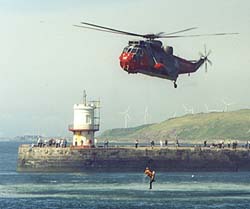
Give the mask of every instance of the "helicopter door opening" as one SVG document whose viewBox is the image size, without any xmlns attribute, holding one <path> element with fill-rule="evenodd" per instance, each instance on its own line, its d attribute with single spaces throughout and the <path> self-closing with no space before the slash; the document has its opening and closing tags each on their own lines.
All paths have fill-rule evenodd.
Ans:
<svg viewBox="0 0 250 209">
<path fill-rule="evenodd" d="M 135 47 L 134 47 L 131 52 L 133 54 L 133 58 L 139 65 L 141 58 L 142 60 L 143 54 L 143 52 L 141 48 Z"/>
</svg>

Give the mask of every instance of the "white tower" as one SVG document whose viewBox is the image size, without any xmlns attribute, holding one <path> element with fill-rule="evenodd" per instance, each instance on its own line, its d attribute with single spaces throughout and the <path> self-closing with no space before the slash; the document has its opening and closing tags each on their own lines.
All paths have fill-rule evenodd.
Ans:
<svg viewBox="0 0 250 209">
<path fill-rule="evenodd" d="M 87 102 L 86 97 L 87 96 L 85 90 L 84 92 L 83 99 L 83 103 L 81 104 L 75 104 L 74 107 L 74 118 L 73 125 L 69 125 L 69 130 L 73 132 L 73 146 L 79 146 L 88 148 L 90 147 L 94 147 L 94 136 L 95 132 L 99 130 L 100 118 L 100 101 L 91 101 Z"/>
</svg>

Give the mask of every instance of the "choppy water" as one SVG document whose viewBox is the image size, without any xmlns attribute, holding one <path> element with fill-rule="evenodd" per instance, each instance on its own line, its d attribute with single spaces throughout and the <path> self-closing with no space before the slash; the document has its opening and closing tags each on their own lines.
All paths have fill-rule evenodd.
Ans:
<svg viewBox="0 0 250 209">
<path fill-rule="evenodd" d="M 141 173 L 59 173 L 60 174 L 52 173 L 47 174 L 41 173 L 18 173 L 15 171 L 16 167 L 17 149 L 18 145 L 16 142 L 0 142 L 0 208 L 3 209 L 34 209 L 43 209 L 50 208 L 54 209 L 61 208 L 69 209 L 88 208 L 123 208 L 127 209 L 140 208 L 146 209 L 151 208 L 155 209 L 162 208 L 178 208 L 182 209 L 189 208 L 216 208 L 220 209 L 237 208 L 241 209 L 250 208 L 250 172 L 226 173 L 211 172 L 207 173 L 157 173 L 156 181 L 153 185 L 153 191 L 149 190 L 148 179 Z"/>
</svg>

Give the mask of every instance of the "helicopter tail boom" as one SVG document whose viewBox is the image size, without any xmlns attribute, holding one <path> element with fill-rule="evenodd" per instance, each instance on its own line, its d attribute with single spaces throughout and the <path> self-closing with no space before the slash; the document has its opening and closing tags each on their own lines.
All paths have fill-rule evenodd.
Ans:
<svg viewBox="0 0 250 209">
<path fill-rule="evenodd" d="M 208 58 L 208 57 L 211 53 L 211 50 L 207 51 L 206 46 L 205 44 L 204 47 L 204 53 L 200 53 L 200 59 L 196 61 L 190 61 L 177 57 L 176 56 L 177 61 L 179 64 L 179 74 L 183 74 L 187 73 L 189 74 L 195 72 L 204 64 L 205 64 L 205 70 L 207 73 L 207 64 L 208 62 L 211 66 L 212 64 L 212 63 Z"/>
<path fill-rule="evenodd" d="M 201 58 L 197 61 L 189 61 L 179 57 L 175 57 L 177 65 L 178 70 L 178 74 L 187 74 L 196 72 L 199 68 L 205 61 L 205 59 L 203 58 Z"/>
</svg>

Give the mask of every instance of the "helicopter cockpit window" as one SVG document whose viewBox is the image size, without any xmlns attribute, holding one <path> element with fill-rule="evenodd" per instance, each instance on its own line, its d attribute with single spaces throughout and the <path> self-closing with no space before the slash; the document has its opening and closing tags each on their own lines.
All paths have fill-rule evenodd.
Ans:
<svg viewBox="0 0 250 209">
<path fill-rule="evenodd" d="M 144 55 L 143 54 L 143 50 L 141 48 L 133 47 L 135 46 L 131 46 L 129 47 L 125 47 L 123 51 L 123 52 L 128 53 L 136 54 L 140 56 Z"/>
<path fill-rule="evenodd" d="M 129 54 L 132 50 L 132 48 L 129 48 L 127 51 Z"/>
<path fill-rule="evenodd" d="M 123 53 L 126 53 L 127 52 L 129 47 L 125 47 L 123 51 Z"/>
</svg>

